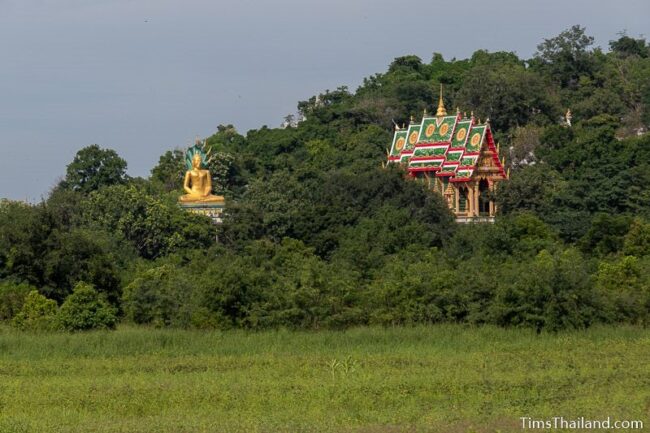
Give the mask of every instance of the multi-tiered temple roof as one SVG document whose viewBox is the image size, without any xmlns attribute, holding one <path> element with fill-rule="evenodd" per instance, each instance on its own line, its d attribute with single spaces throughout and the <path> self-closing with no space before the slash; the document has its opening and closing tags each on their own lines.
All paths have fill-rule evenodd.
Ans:
<svg viewBox="0 0 650 433">
<path fill-rule="evenodd" d="M 502 162 L 499 158 L 499 151 L 495 145 L 489 121 L 482 124 L 472 116 L 468 117 L 458 112 L 454 115 L 447 115 L 442 99 L 442 89 L 437 112 L 435 116 L 425 114 L 419 122 L 412 118 L 408 127 L 396 128 L 391 148 L 388 157 L 389 162 L 404 164 L 411 175 L 418 178 L 435 176 L 441 182 L 434 182 L 432 187 L 448 197 L 450 206 L 457 215 L 465 219 L 481 216 L 479 198 L 486 188 L 492 192 L 495 183 L 508 178 Z M 494 203 L 489 203 L 486 217 L 493 217 L 495 210 Z M 464 200 L 473 200 L 465 207 Z"/>
</svg>

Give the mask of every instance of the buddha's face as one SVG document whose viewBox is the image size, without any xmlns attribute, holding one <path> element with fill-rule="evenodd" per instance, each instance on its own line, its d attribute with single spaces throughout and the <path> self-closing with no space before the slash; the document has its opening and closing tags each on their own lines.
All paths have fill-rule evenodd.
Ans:
<svg viewBox="0 0 650 433">
<path fill-rule="evenodd" d="M 202 160 L 201 155 L 197 153 L 197 154 L 194 155 L 192 159 L 192 167 L 195 169 L 200 169 L 201 167 Z"/>
</svg>

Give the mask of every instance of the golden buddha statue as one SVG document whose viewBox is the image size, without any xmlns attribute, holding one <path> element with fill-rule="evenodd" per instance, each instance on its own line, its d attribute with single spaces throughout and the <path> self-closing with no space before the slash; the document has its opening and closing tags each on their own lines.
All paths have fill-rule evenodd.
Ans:
<svg viewBox="0 0 650 433">
<path fill-rule="evenodd" d="M 202 157 L 200 153 L 195 153 L 191 160 L 192 168 L 186 172 L 184 179 L 184 189 L 187 193 L 179 197 L 179 201 L 185 203 L 205 203 L 224 202 L 224 196 L 212 195 L 212 184 L 210 172 L 206 169 L 202 169 Z"/>
</svg>

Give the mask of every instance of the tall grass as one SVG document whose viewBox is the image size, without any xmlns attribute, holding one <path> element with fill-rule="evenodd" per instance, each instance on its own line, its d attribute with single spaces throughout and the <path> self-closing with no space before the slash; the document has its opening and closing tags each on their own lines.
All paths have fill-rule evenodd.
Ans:
<svg viewBox="0 0 650 433">
<path fill-rule="evenodd" d="M 26 334 L 0 328 L 0 432 L 284 432 L 511 431 L 521 431 L 519 417 L 582 416 L 650 420 L 650 331 L 638 328 L 602 327 L 589 330 L 537 335 L 527 330 L 446 326 L 399 328 L 359 328 L 346 331 L 298 332 L 284 330 L 256 333 L 242 331 L 212 332 L 126 328 L 113 332 Z"/>
</svg>

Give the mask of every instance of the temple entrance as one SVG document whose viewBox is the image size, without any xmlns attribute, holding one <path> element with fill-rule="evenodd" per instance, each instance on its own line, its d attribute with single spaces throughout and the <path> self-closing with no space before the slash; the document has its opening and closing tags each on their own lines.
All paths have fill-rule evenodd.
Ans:
<svg viewBox="0 0 650 433">
<path fill-rule="evenodd" d="M 466 187 L 462 187 L 460 188 L 459 189 L 459 207 L 458 211 L 461 212 L 467 212 L 468 204 L 468 191 Z"/>
<path fill-rule="evenodd" d="M 482 179 L 479 183 L 479 215 L 484 216 L 488 216 L 490 213 L 490 197 L 489 184 L 486 179 Z"/>
</svg>

